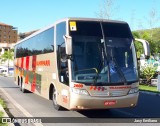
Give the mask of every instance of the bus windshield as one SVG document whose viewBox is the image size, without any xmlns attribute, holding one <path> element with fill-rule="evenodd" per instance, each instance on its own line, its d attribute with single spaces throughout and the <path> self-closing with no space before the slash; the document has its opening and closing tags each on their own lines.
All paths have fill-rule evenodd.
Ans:
<svg viewBox="0 0 160 126">
<path fill-rule="evenodd" d="M 87 85 L 95 84 L 96 85 L 100 84 L 101 85 L 121 85 L 125 83 L 129 84 L 138 80 L 136 56 L 133 41 L 133 39 L 130 33 L 129 26 L 127 29 L 126 25 L 122 24 L 114 25 L 112 22 L 109 26 L 108 23 L 103 23 L 103 28 L 105 35 L 105 39 L 103 40 L 102 30 L 100 26 L 100 22 L 78 22 L 77 25 L 77 31 L 71 32 L 70 33 L 72 36 L 73 48 L 72 65 L 72 81 L 83 83 Z M 122 33 L 121 34 L 121 30 L 126 30 Z M 106 47 L 106 52 L 105 50 Z"/>
</svg>

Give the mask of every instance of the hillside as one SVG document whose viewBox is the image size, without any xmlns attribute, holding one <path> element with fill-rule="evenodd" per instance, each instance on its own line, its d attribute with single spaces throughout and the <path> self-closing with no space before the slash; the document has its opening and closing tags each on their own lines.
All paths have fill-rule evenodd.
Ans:
<svg viewBox="0 0 160 126">
<path fill-rule="evenodd" d="M 145 34 L 143 33 L 148 33 L 146 34 L 151 35 L 152 31 L 153 33 L 153 40 L 160 42 L 160 28 L 153 28 L 155 29 L 150 30 L 152 29 L 140 30 L 135 31 L 137 32 L 141 35 Z"/>
<path fill-rule="evenodd" d="M 155 28 L 153 29 L 140 30 L 134 31 L 132 33 L 135 38 L 141 38 L 147 40 L 150 44 L 151 55 L 160 54 L 160 28 Z M 138 51 L 139 49 L 139 55 L 141 51 L 142 52 L 143 52 L 142 50 L 142 46 L 140 44 L 136 43 L 136 47 Z"/>
</svg>

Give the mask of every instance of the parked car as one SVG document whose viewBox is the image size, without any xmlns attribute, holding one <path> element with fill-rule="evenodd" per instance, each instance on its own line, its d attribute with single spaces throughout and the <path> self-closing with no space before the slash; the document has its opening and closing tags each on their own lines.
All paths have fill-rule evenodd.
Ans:
<svg viewBox="0 0 160 126">
<path fill-rule="evenodd" d="M 12 76 L 14 73 L 14 69 L 13 68 L 9 68 L 9 72 L 7 67 L 0 67 L 0 74 L 6 76 Z"/>
<path fill-rule="evenodd" d="M 0 72 L 2 75 L 7 76 L 8 72 L 8 70 L 6 69 L 1 69 Z"/>
</svg>

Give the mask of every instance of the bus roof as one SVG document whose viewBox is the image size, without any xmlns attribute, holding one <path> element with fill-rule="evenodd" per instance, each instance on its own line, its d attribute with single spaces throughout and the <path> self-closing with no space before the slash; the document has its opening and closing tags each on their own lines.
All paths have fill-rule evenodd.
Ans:
<svg viewBox="0 0 160 126">
<path fill-rule="evenodd" d="M 24 41 L 35 36 L 36 35 L 48 29 L 53 27 L 57 24 L 64 21 L 74 20 L 77 21 L 95 21 L 99 22 L 99 21 L 111 23 L 127 24 L 129 24 L 127 22 L 115 20 L 110 20 L 98 18 L 83 18 L 71 17 L 67 17 L 69 18 L 64 18 L 59 20 L 52 24 L 41 29 L 27 37 L 19 41 L 15 44 L 15 46 Z"/>
</svg>

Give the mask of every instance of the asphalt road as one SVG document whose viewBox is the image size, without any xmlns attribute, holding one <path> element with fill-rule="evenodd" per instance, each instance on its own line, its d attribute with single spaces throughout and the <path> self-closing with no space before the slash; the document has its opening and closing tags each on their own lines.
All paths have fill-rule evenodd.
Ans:
<svg viewBox="0 0 160 126">
<path fill-rule="evenodd" d="M 95 120 L 91 120 L 95 123 L 87 123 L 88 119 L 85 124 L 85 125 L 90 126 L 90 125 L 95 126 L 98 124 L 99 126 L 103 125 L 107 125 L 103 123 L 107 121 L 108 121 L 110 126 L 121 125 L 118 123 L 122 123 L 126 122 L 123 120 L 130 120 L 130 118 L 133 122 L 137 118 L 160 118 L 160 96 L 150 95 L 151 94 L 140 93 L 138 105 L 134 108 L 113 109 L 109 110 L 100 110 L 78 111 L 80 112 L 75 111 L 71 111 L 65 110 L 61 111 L 57 111 L 53 108 L 52 101 L 47 100 L 43 98 L 32 93 L 25 93 L 25 94 L 20 91 L 18 86 L 14 84 L 13 78 L 9 77 L 0 77 L 0 97 L 3 97 L 7 103 L 12 114 L 16 117 L 25 117 L 28 113 L 28 116 L 37 117 L 63 117 L 61 118 L 53 118 L 55 119 L 65 121 L 63 120 L 68 119 L 72 120 L 76 119 L 71 117 L 82 117 L 92 118 L 96 118 Z M 68 123 L 64 125 L 74 125 L 74 123 Z M 77 118 L 85 121 L 86 118 Z M 96 120 L 97 118 L 99 119 L 103 119 L 102 122 L 100 120 Z M 59 125 L 59 123 L 57 123 L 53 125 Z M 84 125 L 84 123 L 82 124 L 77 124 L 80 126 L 80 125 Z M 64 117 L 69 117 L 71 118 L 62 118 Z M 123 124 L 123 126 L 127 125 L 128 124 Z M 48 124 L 42 124 L 45 125 L 50 125 Z M 111 123 L 115 123 L 116 124 L 111 124 Z M 14 100 L 10 100 L 10 98 L 12 99 Z M 147 123 L 145 126 L 148 125 Z M 6 95 L 7 93 L 8 97 Z"/>
</svg>

